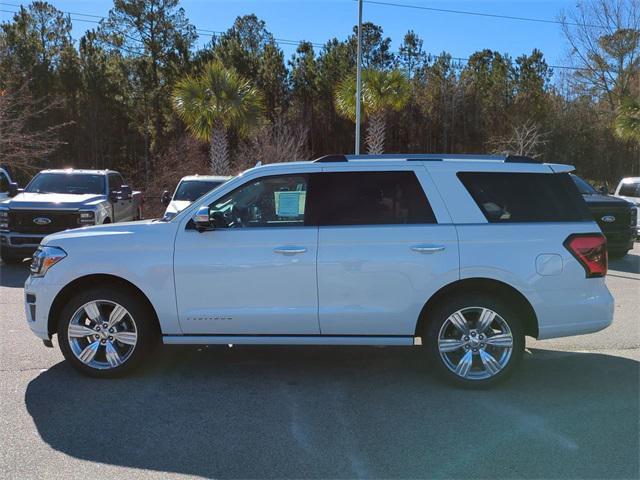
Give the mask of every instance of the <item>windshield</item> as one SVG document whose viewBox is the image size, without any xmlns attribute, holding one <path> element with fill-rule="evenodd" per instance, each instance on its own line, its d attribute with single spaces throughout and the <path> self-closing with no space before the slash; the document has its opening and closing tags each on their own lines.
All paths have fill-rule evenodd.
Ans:
<svg viewBox="0 0 640 480">
<path fill-rule="evenodd" d="M 640 182 L 627 181 L 622 183 L 619 190 L 619 195 L 628 197 L 639 198 L 640 196 Z"/>
<path fill-rule="evenodd" d="M 205 194 L 224 183 L 225 182 L 219 181 L 187 180 L 180 183 L 174 196 L 173 200 L 186 201 L 193 202 Z"/>
<path fill-rule="evenodd" d="M 583 179 L 577 176 L 572 174 L 571 177 L 578 189 L 581 194 L 586 195 L 597 194 L 598 192 L 587 182 Z"/>
<path fill-rule="evenodd" d="M 24 192 L 37 193 L 53 193 L 76 194 L 104 194 L 105 190 L 105 179 L 104 175 L 90 174 L 66 173 L 39 173 L 27 186 Z"/>
</svg>

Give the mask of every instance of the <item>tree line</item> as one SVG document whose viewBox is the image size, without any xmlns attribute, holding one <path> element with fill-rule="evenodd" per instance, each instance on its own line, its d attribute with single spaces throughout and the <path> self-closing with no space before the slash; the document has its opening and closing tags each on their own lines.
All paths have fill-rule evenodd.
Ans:
<svg viewBox="0 0 640 480">
<path fill-rule="evenodd" d="M 265 23 L 254 15 L 239 16 L 229 28 L 197 49 L 196 40 L 204 33 L 192 24 L 177 0 L 115 0 L 109 14 L 75 42 L 71 35 L 72 17 L 39 0 L 17 10 L 12 19 L 0 25 L 0 162 L 27 172 L 44 167 L 117 168 L 151 192 L 173 185 L 179 176 L 188 173 L 235 173 L 260 161 L 264 163 L 312 158 L 329 153 L 353 153 L 356 51 L 356 28 L 344 39 L 332 38 L 320 47 L 303 40 L 288 59 Z M 507 153 L 529 155 L 549 161 L 575 164 L 586 178 L 616 182 L 621 176 L 639 175 L 640 135 L 640 7 L 637 0 L 588 0 L 561 17 L 572 69 L 553 69 L 539 49 L 516 57 L 487 49 L 475 52 L 465 62 L 446 52 L 432 55 L 416 32 L 408 31 L 395 52 L 381 25 L 363 24 L 363 95 L 364 129 L 363 150 L 372 152 Z"/>
</svg>

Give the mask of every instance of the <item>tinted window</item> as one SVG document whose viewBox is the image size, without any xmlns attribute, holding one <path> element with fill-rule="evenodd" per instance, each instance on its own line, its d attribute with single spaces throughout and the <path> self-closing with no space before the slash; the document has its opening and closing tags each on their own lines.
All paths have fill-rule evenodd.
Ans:
<svg viewBox="0 0 640 480">
<path fill-rule="evenodd" d="M 460 172 L 458 176 L 480 208 L 489 222 L 550 222 L 591 220 L 591 217 L 585 203 L 568 174 L 501 173 Z"/>
<path fill-rule="evenodd" d="M 586 195 L 597 194 L 598 192 L 587 182 L 583 179 L 575 175 L 569 175 L 575 184 L 581 194 Z"/>
<path fill-rule="evenodd" d="M 183 201 L 195 201 L 206 193 L 221 185 L 224 182 L 218 181 L 186 180 L 187 181 L 182 181 L 178 187 L 173 199 Z"/>
<path fill-rule="evenodd" d="M 104 194 L 104 175 L 85 174 L 47 173 L 39 173 L 29 184 L 25 190 L 26 192 L 43 193 L 91 194 Z"/>
<path fill-rule="evenodd" d="M 432 210 L 415 174 L 409 171 L 400 172 L 340 172 L 313 174 L 310 190 L 314 202 L 310 207 L 310 223 L 321 225 L 371 225 L 394 224 L 414 224 L 435 223 L 435 218 Z"/>
<path fill-rule="evenodd" d="M 3 172 L 0 172 L 0 192 L 4 192 L 2 193 L 8 192 L 9 188 L 9 182 L 6 176 Z"/>
<path fill-rule="evenodd" d="M 620 188 L 619 193 L 620 196 L 636 197 L 640 197 L 640 182 L 632 182 L 628 183 L 623 183 Z"/>
<path fill-rule="evenodd" d="M 307 185 L 307 175 L 286 175 L 260 178 L 242 186 L 210 205 L 210 216 L 215 220 L 218 227 L 223 223 L 228 228 L 299 226 L 304 226 Z"/>
<path fill-rule="evenodd" d="M 112 174 L 108 174 L 109 188 L 112 191 L 119 191 L 124 183 L 122 177 L 118 174 L 110 173 Z"/>
</svg>

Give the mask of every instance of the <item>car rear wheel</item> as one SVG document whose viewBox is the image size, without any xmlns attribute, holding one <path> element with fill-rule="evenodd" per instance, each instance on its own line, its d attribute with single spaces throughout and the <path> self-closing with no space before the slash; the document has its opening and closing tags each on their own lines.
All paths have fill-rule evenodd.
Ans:
<svg viewBox="0 0 640 480">
<path fill-rule="evenodd" d="M 450 298 L 436 307 L 430 315 L 423 341 L 426 345 L 430 358 L 438 373 L 447 380 L 466 387 L 484 387 L 500 381 L 512 373 L 522 359 L 525 342 L 521 324 L 514 310 L 508 303 L 484 294 L 461 294 Z"/>
<path fill-rule="evenodd" d="M 73 297 L 62 311 L 58 326 L 58 340 L 63 354 L 68 362 L 81 373 L 95 377 L 111 377 L 125 374 L 138 366 L 156 342 L 157 332 L 153 319 L 153 311 L 132 292 L 103 288 L 92 288 Z"/>
</svg>

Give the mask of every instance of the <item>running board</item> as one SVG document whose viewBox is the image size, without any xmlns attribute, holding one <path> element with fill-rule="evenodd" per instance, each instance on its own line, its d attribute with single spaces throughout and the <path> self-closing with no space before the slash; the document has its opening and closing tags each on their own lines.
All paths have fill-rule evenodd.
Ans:
<svg viewBox="0 0 640 480">
<path fill-rule="evenodd" d="M 420 345 L 420 338 L 411 336 L 347 336 L 325 335 L 299 335 L 279 336 L 265 335 L 261 336 L 245 335 L 228 336 L 224 335 L 165 335 L 162 339 L 164 344 L 180 345 L 195 344 L 201 345 L 205 344 L 266 345 L 353 345 L 382 346 L 403 346 Z"/>
</svg>

